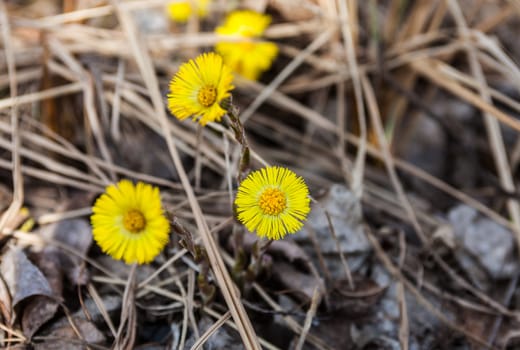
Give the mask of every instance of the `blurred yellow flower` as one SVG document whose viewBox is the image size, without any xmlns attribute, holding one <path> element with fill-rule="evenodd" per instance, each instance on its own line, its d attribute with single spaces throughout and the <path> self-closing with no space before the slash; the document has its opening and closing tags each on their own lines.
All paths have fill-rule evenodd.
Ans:
<svg viewBox="0 0 520 350">
<path fill-rule="evenodd" d="M 222 35 L 233 36 L 243 40 L 237 41 L 226 41 L 217 43 L 215 47 L 216 51 L 222 55 L 225 63 L 231 67 L 237 73 L 251 80 L 257 80 L 261 73 L 269 69 L 278 52 L 278 48 L 274 43 L 258 40 L 263 34 L 265 30 L 271 21 L 270 16 L 247 10 L 241 10 L 230 13 L 225 20 L 224 24 L 216 28 L 215 33 Z"/>
<path fill-rule="evenodd" d="M 166 6 L 166 10 L 168 14 L 171 19 L 177 22 L 184 23 L 189 19 L 191 15 L 195 12 L 197 13 L 198 17 L 202 18 L 206 17 L 210 0 L 192 0 L 190 1 L 179 1 L 170 3 Z"/>
<path fill-rule="evenodd" d="M 239 186 L 235 201 L 238 220 L 251 232 L 255 231 L 258 236 L 274 240 L 282 239 L 287 233 L 294 233 L 301 229 L 310 209 L 309 191 L 303 179 L 287 168 L 277 167 L 267 167 L 250 173 Z"/>
<path fill-rule="evenodd" d="M 208 122 L 219 121 L 226 112 L 220 105 L 220 102 L 231 96 L 230 91 L 234 88 L 232 84 L 233 78 L 231 70 L 223 62 L 222 57 L 212 52 L 208 53 L 204 53 L 186 63 L 182 64 L 170 83 L 170 92 L 168 95 L 168 108 L 175 117 L 181 120 L 191 117 L 202 125 L 206 125 Z"/>
<path fill-rule="evenodd" d="M 96 201 L 92 209 L 91 223 L 93 228 L 93 237 L 103 251 L 118 260 L 124 260 L 127 264 L 136 263 L 142 264 L 151 262 L 163 250 L 169 239 L 169 223 L 163 213 L 159 189 L 148 184 L 138 182 L 135 186 L 130 180 L 122 180 L 116 185 L 111 185 L 107 187 L 105 192 Z"/>
</svg>

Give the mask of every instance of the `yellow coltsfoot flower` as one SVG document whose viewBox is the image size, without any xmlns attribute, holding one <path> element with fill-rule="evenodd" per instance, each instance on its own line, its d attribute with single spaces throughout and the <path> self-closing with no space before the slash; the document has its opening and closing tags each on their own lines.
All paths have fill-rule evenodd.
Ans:
<svg viewBox="0 0 520 350">
<path fill-rule="evenodd" d="M 247 10 L 241 10 L 230 13 L 227 17 L 224 23 L 215 30 L 216 33 L 221 35 L 234 36 L 244 40 L 238 41 L 220 42 L 215 47 L 216 51 L 222 55 L 225 63 L 231 67 L 237 73 L 251 80 L 257 80 L 261 73 L 269 69 L 278 53 L 278 48 L 274 43 L 258 40 L 263 34 L 265 30 L 271 21 L 270 16 Z"/>
<path fill-rule="evenodd" d="M 202 54 L 186 63 L 182 64 L 170 83 L 170 92 L 168 95 L 168 108 L 175 117 L 181 120 L 191 117 L 202 125 L 206 125 L 208 122 L 219 121 L 226 112 L 220 105 L 222 101 L 231 96 L 230 91 L 235 87 L 232 85 L 233 77 L 231 70 L 223 62 L 222 57 L 212 52 Z"/>
<path fill-rule="evenodd" d="M 252 172 L 243 180 L 239 186 L 235 201 L 238 220 L 251 232 L 255 232 L 259 236 L 274 240 L 282 239 L 287 233 L 294 233 L 301 229 L 310 209 L 310 201 L 308 188 L 303 179 L 287 168 L 276 167 L 268 167 Z"/>
<path fill-rule="evenodd" d="M 170 18 L 175 21 L 181 23 L 185 23 L 189 19 L 192 14 L 196 12 L 199 18 L 203 18 L 207 16 L 209 3 L 209 0 L 192 0 L 190 1 L 178 1 L 170 3 L 166 6 L 166 10 Z"/>
<path fill-rule="evenodd" d="M 92 209 L 91 223 L 93 228 L 93 235 L 94 239 L 104 252 L 118 260 L 124 260 L 127 264 L 135 263 L 142 264 L 151 262 L 163 250 L 169 239 L 169 223 L 162 210 L 159 188 L 140 182 L 135 185 L 130 180 L 122 180 L 116 185 L 111 185 L 107 187 L 105 192 L 96 201 Z"/>
</svg>

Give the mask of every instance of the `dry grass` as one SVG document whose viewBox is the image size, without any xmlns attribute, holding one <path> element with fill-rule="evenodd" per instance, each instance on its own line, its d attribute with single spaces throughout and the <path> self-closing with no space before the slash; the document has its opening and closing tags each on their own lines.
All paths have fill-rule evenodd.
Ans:
<svg viewBox="0 0 520 350">
<path fill-rule="evenodd" d="M 179 316 L 181 328 L 177 345 L 183 346 L 190 332 L 199 336 L 192 349 L 199 349 L 221 326 L 236 329 L 246 349 L 277 348 L 268 337 L 259 338 L 229 271 L 234 262 L 221 243 L 233 228 L 232 194 L 239 153 L 232 131 L 216 123 L 203 130 L 190 122 L 179 123 L 165 110 L 165 90 L 169 79 L 181 62 L 209 48 L 220 39 L 206 28 L 216 24 L 228 2 L 214 0 L 213 17 L 203 26 L 193 21 L 185 27 L 171 24 L 164 33 L 141 32 L 135 19 L 139 12 L 160 11 L 168 1 L 77 1 L 51 2 L 46 14 L 33 1 L 21 6 L 18 1 L 0 2 L 1 49 L 0 62 L 0 175 L 11 195 L 0 219 L 0 232 L 26 247 L 55 246 L 84 260 L 93 276 L 84 291 L 94 301 L 117 348 L 132 347 L 136 339 L 136 311 L 156 315 L 161 306 L 145 304 L 154 296 L 164 304 L 173 303 L 169 314 Z M 518 1 L 463 1 L 451 0 L 404 2 L 396 0 L 383 3 L 375 1 L 290 0 L 298 10 L 293 13 L 278 12 L 279 1 L 261 2 L 276 19 L 265 35 L 279 44 L 281 55 L 272 70 L 258 83 L 237 78 L 234 101 L 241 109 L 241 117 L 250 138 L 253 167 L 269 164 L 286 164 L 303 176 L 316 194 L 337 182 L 347 184 L 368 210 L 380 211 L 384 217 L 411 227 L 425 251 L 432 247 L 433 233 L 444 224 L 435 213 L 416 205 L 403 178 L 417 180 L 442 192 L 453 203 L 464 203 L 514 233 L 520 251 L 520 205 L 518 201 L 518 164 L 520 160 L 520 102 L 502 91 L 500 84 L 520 93 L 520 70 L 510 42 L 500 42 L 494 35 L 520 17 Z M 202 311 L 216 321 L 206 332 L 198 329 L 196 312 L 202 309 L 194 282 L 198 267 L 185 249 L 175 248 L 150 277 L 137 282 L 133 273 L 125 279 L 99 264 L 95 259 L 55 241 L 11 229 L 11 224 L 25 204 L 33 207 L 37 226 L 90 215 L 89 201 L 108 184 L 122 177 L 149 182 L 162 187 L 167 208 L 173 208 L 207 251 L 214 281 L 222 298 Z M 420 113 L 430 113 L 446 94 L 456 103 L 472 106 L 482 115 L 486 138 L 475 140 L 492 160 L 485 171 L 496 176 L 499 189 L 510 194 L 504 201 L 487 201 L 400 158 L 399 149 L 415 147 L 405 135 Z M 435 251 L 433 260 L 461 294 L 456 296 L 426 281 L 422 290 L 402 265 L 380 246 L 380 236 L 367 232 L 378 259 L 399 283 L 400 323 L 399 342 L 407 350 L 409 331 L 405 289 L 448 327 L 483 347 L 495 348 L 496 334 L 478 335 L 444 316 L 424 295 L 427 288 L 440 299 L 450 299 L 465 308 L 493 312 L 499 328 L 503 318 L 518 322 L 515 310 L 509 310 L 509 300 L 501 300 L 474 287 Z M 312 298 L 304 324 L 287 314 L 282 317 L 301 349 L 307 343 L 319 349 L 330 349 L 328 342 L 309 332 L 322 296 Z M 49 207 L 27 188 L 57 188 L 67 194 L 80 193 L 87 199 L 74 206 L 74 197 Z M 106 287 L 118 292 L 124 301 L 119 325 L 103 306 L 102 294 Z M 268 291 L 270 286 L 256 282 L 251 286 L 257 297 L 275 313 L 285 311 Z M 4 345 L 27 341 L 18 328 L 2 322 Z M 503 136 L 506 129 L 514 133 L 516 150 L 508 148 Z M 353 287 L 349 266 L 342 262 Z M 452 134 L 461 131 L 447 122 Z M 145 163 L 153 152 L 153 167 Z M 457 164 L 447 164 L 454 172 Z"/>
</svg>

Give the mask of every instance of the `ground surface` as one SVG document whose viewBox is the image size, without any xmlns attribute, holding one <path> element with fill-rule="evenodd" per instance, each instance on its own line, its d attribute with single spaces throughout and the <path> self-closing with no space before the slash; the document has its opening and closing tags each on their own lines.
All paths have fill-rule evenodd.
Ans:
<svg viewBox="0 0 520 350">
<path fill-rule="evenodd" d="M 517 348 L 520 343 L 519 323 L 518 252 L 520 241 L 519 173 L 520 153 L 520 3 L 516 1 L 449 0 L 445 1 L 336 1 L 318 0 L 212 1 L 208 17 L 183 24 L 171 22 L 163 8 L 168 1 L 12 0 L 0 3 L 1 52 L 0 57 L 0 275 L 1 346 L 6 348 L 175 349 L 179 348 L 240 349 L 260 341 L 265 349 L 452 349 Z M 302 231 L 270 246 L 258 263 L 254 237 L 233 219 L 232 200 L 241 149 L 226 121 L 202 128 L 190 120 L 179 122 L 166 109 L 167 84 L 182 62 L 211 49 L 219 39 L 212 31 L 237 6 L 272 15 L 272 23 L 263 36 L 278 45 L 280 55 L 257 82 L 236 77 L 233 98 L 251 146 L 251 168 L 272 164 L 288 167 L 306 179 L 313 199 L 312 210 Z M 207 261 L 197 260 L 179 244 L 186 232 L 172 232 L 169 245 L 153 263 L 134 268 L 104 255 L 92 239 L 89 217 L 92 204 L 107 185 L 123 177 L 160 186 L 165 207 L 209 255 Z M 238 290 L 217 281 L 237 281 Z M 209 234 L 218 245 L 209 247 Z M 214 298 L 205 304 L 215 285 Z M 209 285 L 201 288 L 201 275 Z"/>
</svg>

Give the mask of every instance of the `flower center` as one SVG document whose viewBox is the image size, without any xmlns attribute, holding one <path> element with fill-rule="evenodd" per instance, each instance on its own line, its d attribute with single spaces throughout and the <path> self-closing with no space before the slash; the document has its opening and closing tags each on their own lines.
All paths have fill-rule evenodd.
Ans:
<svg viewBox="0 0 520 350">
<path fill-rule="evenodd" d="M 123 226 L 129 231 L 133 233 L 137 233 L 144 229 L 146 225 L 146 220 L 144 216 L 140 211 L 132 209 L 125 214 L 123 218 Z"/>
<path fill-rule="evenodd" d="M 280 190 L 276 188 L 269 188 L 264 190 L 260 196 L 258 200 L 258 204 L 263 213 L 269 215 L 277 215 L 284 211 L 286 207 L 286 197 L 284 193 Z"/>
<path fill-rule="evenodd" d="M 198 99 L 199 103 L 205 107 L 209 107 L 213 105 L 215 102 L 217 98 L 217 90 L 214 86 L 210 85 L 205 85 L 207 86 L 202 87 L 198 93 Z"/>
</svg>

